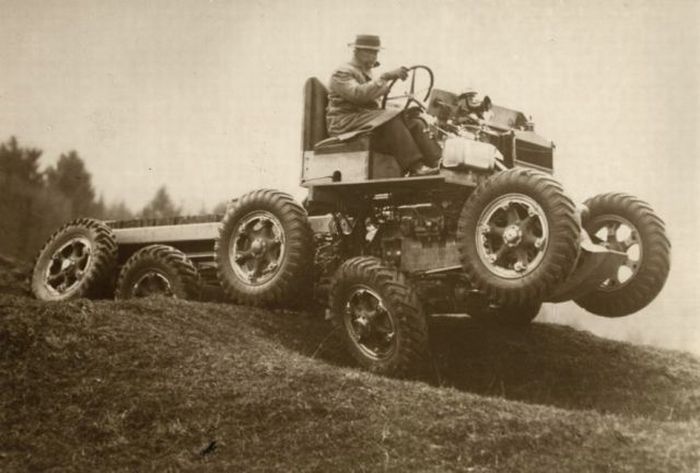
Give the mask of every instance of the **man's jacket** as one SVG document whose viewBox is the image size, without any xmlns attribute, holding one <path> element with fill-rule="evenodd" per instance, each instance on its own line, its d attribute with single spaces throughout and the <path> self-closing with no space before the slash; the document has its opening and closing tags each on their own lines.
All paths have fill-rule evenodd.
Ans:
<svg viewBox="0 0 700 473">
<path fill-rule="evenodd" d="M 388 91 L 389 86 L 386 81 L 379 79 L 373 79 L 369 70 L 363 70 L 361 66 L 354 60 L 341 66 L 332 74 L 329 84 L 329 101 L 326 116 L 326 124 L 329 135 L 347 139 L 358 134 L 370 131 L 385 123 L 401 113 L 401 109 L 380 109 L 379 99 Z"/>
</svg>

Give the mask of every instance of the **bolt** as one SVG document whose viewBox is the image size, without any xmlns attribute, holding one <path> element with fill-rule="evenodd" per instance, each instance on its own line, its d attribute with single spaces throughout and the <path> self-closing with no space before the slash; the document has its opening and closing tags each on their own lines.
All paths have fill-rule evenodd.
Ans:
<svg viewBox="0 0 700 473">
<path fill-rule="evenodd" d="M 534 243 L 535 248 L 540 249 L 544 246 L 545 239 L 543 238 L 545 237 L 540 237 L 542 238 L 538 238 Z"/>
<path fill-rule="evenodd" d="M 528 207 L 528 212 L 527 210 L 528 216 L 529 216 L 533 217 L 537 215 L 537 213 L 534 208 L 530 207 Z"/>
<path fill-rule="evenodd" d="M 492 254 L 488 256 L 488 258 L 491 263 L 495 263 L 497 259 L 497 256 L 494 254 Z"/>
<path fill-rule="evenodd" d="M 514 265 L 513 269 L 517 272 L 524 272 L 526 269 L 526 265 L 524 265 L 521 261 L 517 261 Z"/>
</svg>

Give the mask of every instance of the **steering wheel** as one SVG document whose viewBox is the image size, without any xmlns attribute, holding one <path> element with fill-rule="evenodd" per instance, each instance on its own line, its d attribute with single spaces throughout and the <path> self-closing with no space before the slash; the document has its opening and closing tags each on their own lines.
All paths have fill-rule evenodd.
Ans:
<svg viewBox="0 0 700 473">
<path fill-rule="evenodd" d="M 386 105 L 389 100 L 407 99 L 404 109 L 406 109 L 413 102 L 417 103 L 423 110 L 425 107 L 422 102 L 428 99 L 432 90 L 434 82 L 434 75 L 432 71 L 429 67 L 422 65 L 414 65 L 408 69 L 410 77 L 410 88 L 408 92 L 400 95 L 390 97 L 389 94 L 396 83 L 399 79 L 394 79 L 390 84 L 387 92 L 382 99 L 381 109 L 386 109 Z M 415 89 L 416 72 L 421 69 L 427 71 L 429 78 L 429 85 L 423 99 L 417 98 L 417 92 Z M 421 92 L 424 89 L 420 89 Z"/>
</svg>

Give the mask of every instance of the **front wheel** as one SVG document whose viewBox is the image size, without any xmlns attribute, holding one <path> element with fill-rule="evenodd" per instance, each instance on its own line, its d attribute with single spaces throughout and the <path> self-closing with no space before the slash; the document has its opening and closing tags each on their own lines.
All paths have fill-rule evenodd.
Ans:
<svg viewBox="0 0 700 473">
<path fill-rule="evenodd" d="M 666 235 L 664 223 L 654 212 L 648 204 L 630 195 L 619 193 L 606 193 L 594 197 L 584 202 L 589 211 L 584 214 L 583 225 L 593 242 L 614 250 L 626 253 L 627 258 L 617 269 L 616 273 L 605 281 L 595 290 L 574 300 L 577 304 L 591 313 L 606 317 L 621 317 L 637 312 L 649 304 L 661 290 L 665 283 L 670 269 L 670 243 Z"/>
<path fill-rule="evenodd" d="M 458 229 L 459 248 L 462 266 L 472 285 L 486 295 L 488 299 L 503 307 L 522 307 L 536 304 L 546 299 L 571 272 L 577 261 L 580 230 L 573 203 L 557 182 L 548 175 L 527 169 L 510 169 L 497 174 L 478 186 L 464 204 L 459 220 Z"/>
<path fill-rule="evenodd" d="M 336 329 L 340 331 L 343 342 L 355 360 L 365 369 L 379 374 L 403 377 L 419 373 L 424 369 L 428 355 L 428 342 L 427 321 L 415 291 L 402 274 L 383 265 L 379 259 L 372 257 L 355 257 L 344 262 L 337 270 L 330 292 L 330 308 Z"/>
</svg>

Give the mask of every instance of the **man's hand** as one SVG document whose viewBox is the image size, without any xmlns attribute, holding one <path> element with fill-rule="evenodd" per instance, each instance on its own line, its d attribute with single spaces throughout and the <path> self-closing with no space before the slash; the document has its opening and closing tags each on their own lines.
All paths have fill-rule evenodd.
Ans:
<svg viewBox="0 0 700 473">
<path fill-rule="evenodd" d="M 385 81 L 400 79 L 405 81 L 408 76 L 408 68 L 402 66 L 398 68 L 384 73 L 379 77 Z"/>
</svg>

